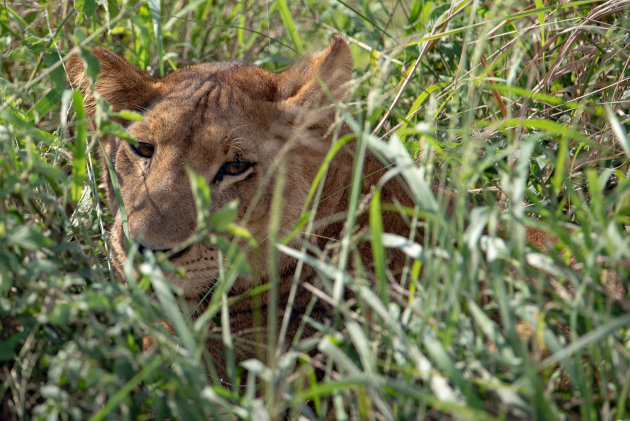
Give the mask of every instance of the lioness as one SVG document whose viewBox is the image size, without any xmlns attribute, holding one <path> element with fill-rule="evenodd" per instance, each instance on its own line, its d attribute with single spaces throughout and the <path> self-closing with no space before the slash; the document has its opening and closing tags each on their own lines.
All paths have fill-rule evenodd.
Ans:
<svg viewBox="0 0 630 421">
<path fill-rule="evenodd" d="M 352 75 L 352 59 L 349 47 L 341 36 L 333 36 L 329 46 L 323 50 L 300 60 L 282 73 L 275 74 L 254 66 L 235 62 L 203 63 L 182 68 L 163 78 L 153 78 L 111 51 L 97 47 L 93 52 L 100 64 L 100 74 L 94 88 L 115 110 L 132 110 L 141 114 L 145 121 L 129 123 L 126 129 L 137 141 L 137 145 L 113 136 L 103 137 L 104 148 L 118 179 L 128 220 L 129 235 L 140 247 L 156 251 L 180 250 L 169 258 L 174 265 L 185 270 L 185 276 L 173 275 L 168 279 L 180 288 L 190 306 L 200 312 L 200 300 L 211 290 L 219 275 L 218 251 L 209 245 L 197 243 L 179 250 L 196 229 L 197 215 L 187 168 L 203 176 L 211 189 L 211 213 L 238 198 L 238 220 L 260 244 L 270 235 L 270 218 L 276 171 L 285 170 L 278 238 L 288 235 L 299 219 L 310 188 L 335 138 L 345 133 L 333 130 L 336 112 L 331 102 L 342 99 Z M 316 223 L 309 242 L 323 250 L 330 241 L 339 239 L 344 226 L 344 215 L 348 208 L 354 149 L 350 142 L 339 151 L 330 163 L 316 214 Z M 253 305 L 261 310 L 265 321 L 269 294 L 263 293 L 257 300 L 243 299 L 230 306 L 230 329 L 241 342 L 235 342 L 236 357 L 241 360 L 256 355 L 252 316 Z M 103 171 L 109 206 L 114 217 L 110 240 L 113 264 L 119 274 L 127 253 L 123 228 L 123 216 L 116 199 L 110 175 Z M 296 260 L 280 253 L 278 260 L 278 317 L 283 318 L 296 268 Z M 66 64 L 71 84 L 83 93 L 88 115 L 93 116 L 96 103 L 81 60 L 75 56 Z M 267 283 L 269 247 L 265 245 L 248 251 L 248 259 L 254 281 Z M 390 181 L 383 190 L 380 201 L 391 204 L 411 203 L 401 183 Z M 293 333 L 300 322 L 301 313 L 313 296 L 301 286 L 295 297 L 289 332 Z M 364 179 L 362 190 L 365 194 L 380 178 L 381 163 L 369 155 L 364 162 L 364 174 L 372 175 Z M 405 220 L 391 211 L 385 221 L 387 231 L 405 233 L 408 229 Z M 239 294 L 251 288 L 253 280 L 243 276 L 235 282 L 230 293 Z M 317 276 L 312 268 L 305 267 L 301 274 L 301 285 L 313 282 Z M 219 340 L 208 348 L 220 365 L 223 357 Z M 358 247 L 368 266 L 371 257 L 369 247 L 366 243 Z M 317 305 L 310 317 L 324 317 L 327 309 Z M 361 213 L 356 224 L 359 228 L 368 226 L 367 215 Z M 391 267 L 400 266 L 400 255 L 390 257 Z"/>
</svg>

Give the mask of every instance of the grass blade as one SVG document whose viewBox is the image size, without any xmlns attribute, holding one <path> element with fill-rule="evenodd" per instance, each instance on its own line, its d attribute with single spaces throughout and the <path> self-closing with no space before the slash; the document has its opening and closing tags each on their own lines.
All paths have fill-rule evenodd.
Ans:
<svg viewBox="0 0 630 421">
<path fill-rule="evenodd" d="M 304 49 L 302 41 L 300 37 L 292 16 L 288 8 L 287 4 L 285 0 L 275 0 L 275 7 L 277 8 L 286 29 L 295 47 L 295 50 L 300 54 L 304 54 Z"/>
<path fill-rule="evenodd" d="M 82 94 L 78 91 L 73 92 L 73 100 L 75 111 L 77 115 L 76 128 L 76 133 L 73 157 L 73 180 L 70 197 L 73 202 L 77 202 L 80 200 L 84 182 L 86 178 L 86 154 L 87 140 L 87 121 Z"/>
</svg>

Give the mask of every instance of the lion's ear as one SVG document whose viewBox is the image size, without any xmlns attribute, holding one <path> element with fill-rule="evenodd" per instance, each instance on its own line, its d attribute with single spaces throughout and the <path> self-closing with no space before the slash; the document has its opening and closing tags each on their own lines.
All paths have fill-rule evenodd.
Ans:
<svg viewBox="0 0 630 421">
<path fill-rule="evenodd" d="M 346 92 L 347 84 L 351 79 L 352 73 L 352 57 L 348 45 L 340 35 L 334 35 L 328 47 L 317 53 L 304 57 L 278 76 L 278 90 L 280 98 L 289 104 L 302 105 L 316 107 L 328 102 L 328 95 L 331 94 L 337 100 L 341 100 Z"/>
<path fill-rule="evenodd" d="M 108 102 L 116 112 L 125 109 L 136 111 L 141 111 L 159 96 L 156 81 L 147 74 L 131 64 L 126 60 L 109 50 L 101 47 L 97 47 L 90 53 L 98 59 L 100 67 L 100 73 L 93 89 Z M 74 56 L 67 63 L 67 70 L 70 83 L 72 87 L 81 91 L 84 97 L 86 109 L 89 116 L 93 116 L 95 105 L 95 101 L 88 76 L 86 75 L 84 63 L 79 57 Z"/>
</svg>

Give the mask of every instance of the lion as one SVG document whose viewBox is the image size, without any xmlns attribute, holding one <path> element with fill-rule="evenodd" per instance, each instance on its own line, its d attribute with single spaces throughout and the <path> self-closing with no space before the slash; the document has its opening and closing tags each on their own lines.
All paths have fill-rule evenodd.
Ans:
<svg viewBox="0 0 630 421">
<path fill-rule="evenodd" d="M 91 51 L 100 64 L 100 74 L 93 88 L 115 111 L 130 110 L 142 115 L 143 121 L 126 122 L 126 130 L 138 143 L 134 143 L 114 136 L 104 136 L 101 140 L 106 154 L 101 154 L 102 167 L 109 160 L 119 183 L 130 237 L 140 248 L 169 254 L 172 265 L 184 270 L 184 276 L 172 274 L 167 279 L 180 289 L 188 305 L 198 314 L 219 276 L 219 254 L 216 248 L 202 242 L 183 247 L 196 230 L 198 217 L 187 168 L 202 176 L 210 188 L 211 214 L 231 202 L 238 201 L 237 220 L 261 245 L 272 234 L 279 239 L 286 237 L 300 218 L 314 180 L 334 140 L 349 133 L 348 129 L 337 121 L 334 104 L 343 99 L 352 76 L 352 56 L 346 41 L 336 34 L 326 49 L 301 59 L 281 73 L 273 73 L 252 65 L 235 62 L 202 63 L 184 67 L 162 78 L 153 78 L 110 50 L 98 47 Z M 350 197 L 354 155 L 353 141 L 342 147 L 329 164 L 315 218 L 314 228 L 308 241 L 321 250 L 341 237 Z M 230 329 L 242 345 L 234 344 L 237 361 L 264 354 L 264 345 L 255 340 L 253 316 L 254 306 L 267 321 L 268 294 L 264 293 L 255 299 L 241 299 L 230 305 Z M 127 256 L 122 211 L 117 201 L 111 176 L 104 169 L 103 174 L 107 201 L 114 220 L 109 241 L 113 265 L 120 278 Z M 268 264 L 270 248 L 266 245 L 254 248 L 244 245 L 252 276 L 238 278 L 231 288 L 230 295 L 240 294 L 269 281 Z M 297 263 L 295 259 L 281 253 L 278 257 L 277 317 L 279 327 L 288 303 Z M 313 297 L 307 285 L 316 283 L 317 273 L 306 265 L 302 270 L 289 324 L 289 342 L 300 323 L 302 314 Z M 88 117 L 94 117 L 96 101 L 82 61 L 76 55 L 66 64 L 70 83 L 82 92 Z M 403 183 L 391 180 L 382 187 L 381 200 L 384 204 L 413 206 Z M 364 162 L 364 178 L 361 186 L 362 194 L 367 194 L 380 178 L 383 164 L 369 153 Z M 282 180 L 279 232 L 270 233 L 273 197 L 278 173 Z M 408 223 L 396 212 L 385 212 L 386 231 L 404 235 L 408 234 Z M 208 347 L 219 367 L 224 364 L 222 343 L 219 338 Z M 371 249 L 366 241 L 358 245 L 358 252 L 367 266 L 371 266 Z M 317 304 L 309 316 L 315 319 L 325 319 L 331 309 Z M 392 270 L 400 269 L 403 263 L 401 253 L 392 253 L 389 260 Z M 356 222 L 357 229 L 367 229 L 369 223 L 367 214 L 360 213 Z M 290 244 L 302 244 L 299 237 Z"/>
<path fill-rule="evenodd" d="M 130 238 L 139 248 L 165 254 L 184 274 L 170 274 L 168 280 L 183 294 L 192 318 L 202 314 L 219 278 L 221 264 L 219 251 L 209 243 L 189 241 L 197 229 L 198 217 L 188 169 L 202 177 L 210 188 L 210 215 L 237 200 L 236 222 L 246 229 L 260 246 L 239 245 L 247 256 L 251 275 L 237 277 L 227 296 L 240 298 L 229 305 L 229 323 L 236 362 L 255 357 L 271 364 L 267 346 L 273 342 L 285 349 L 299 331 L 302 336 L 314 334 L 318 330 L 301 319 L 308 312 L 310 320 L 323 321 L 330 317 L 331 305 L 319 299 L 312 307 L 319 274 L 306 264 L 297 273 L 298 261 L 286 254 L 277 253 L 277 266 L 272 269 L 269 264 L 272 247 L 265 240 L 287 238 L 300 219 L 321 166 L 327 160 L 327 170 L 316 207 L 313 228 L 307 239 L 296 235 L 289 245 L 298 249 L 306 240 L 311 247 L 331 255 L 344 235 L 346 214 L 349 210 L 356 141 L 345 142 L 330 161 L 326 159 L 335 141 L 353 133 L 339 120 L 336 105 L 343 101 L 352 75 L 352 55 L 343 37 L 335 35 L 326 49 L 303 58 L 281 73 L 272 73 L 255 66 L 236 62 L 219 62 L 190 65 L 161 78 L 153 78 L 114 53 L 98 46 L 92 53 L 100 63 L 100 73 L 93 90 L 108 102 L 114 111 L 130 110 L 141 114 L 143 120 L 125 123 L 127 132 L 136 142 L 109 135 L 101 139 L 104 151 L 99 158 L 104 169 L 109 160 L 119 184 Z M 394 210 L 415 205 L 408 187 L 399 178 L 382 177 L 387 165 L 368 152 L 363 162 L 362 197 L 367 198 L 378 184 L 385 231 L 408 237 L 410 220 Z M 109 241 L 113 266 L 120 280 L 124 278 L 121 269 L 128 259 L 122 207 L 118 203 L 110 174 L 103 170 L 106 198 L 114 220 Z M 71 85 L 82 92 L 88 117 L 93 118 L 97 102 L 81 60 L 75 56 L 66 63 Z M 211 321 L 208 348 L 218 378 L 224 378 L 228 369 L 220 326 Z M 542 229 L 526 228 L 528 245 L 545 253 L 554 242 Z M 371 243 L 366 241 L 353 245 L 363 267 L 373 270 Z M 388 269 L 394 274 L 404 266 L 405 255 L 394 249 L 387 249 Z M 268 317 L 277 317 L 277 327 L 285 321 L 289 320 L 286 337 L 277 337 L 279 330 L 267 330 Z M 370 224 L 368 213 L 359 211 L 353 228 L 369 232 Z M 253 288 L 277 280 L 277 287 L 251 297 L 245 294 Z M 612 280 L 613 297 L 624 296 L 627 290 L 616 280 Z M 518 323 L 527 342 L 532 332 L 526 323 Z M 447 194 L 444 213 L 452 212 Z M 420 226 L 417 238 L 423 237 Z M 272 221 L 274 213 L 280 221 Z"/>
</svg>

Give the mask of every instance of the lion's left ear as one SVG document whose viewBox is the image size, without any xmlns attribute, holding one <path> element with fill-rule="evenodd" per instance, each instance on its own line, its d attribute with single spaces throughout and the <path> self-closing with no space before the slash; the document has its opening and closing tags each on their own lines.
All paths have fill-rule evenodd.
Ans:
<svg viewBox="0 0 630 421">
<path fill-rule="evenodd" d="M 125 109 L 135 111 L 141 111 L 162 94 L 159 89 L 159 81 L 154 79 L 147 74 L 131 64 L 127 60 L 105 48 L 97 47 L 92 50 L 91 54 L 95 56 L 100 66 L 100 73 L 93 89 L 100 94 L 112 107 L 114 111 L 118 112 Z M 86 110 L 89 117 L 93 117 L 96 103 L 88 78 L 85 74 L 85 65 L 78 56 L 74 56 L 67 63 L 68 78 L 72 87 L 81 91 L 84 97 Z"/>
<path fill-rule="evenodd" d="M 334 35 L 328 47 L 317 53 L 304 57 L 285 71 L 277 75 L 278 79 L 278 91 L 280 99 L 290 105 L 306 106 L 310 108 L 315 107 L 329 103 L 328 95 L 332 94 L 335 100 L 341 100 L 347 89 L 347 82 L 351 81 L 352 71 L 352 57 L 347 42 L 339 35 Z"/>
</svg>

